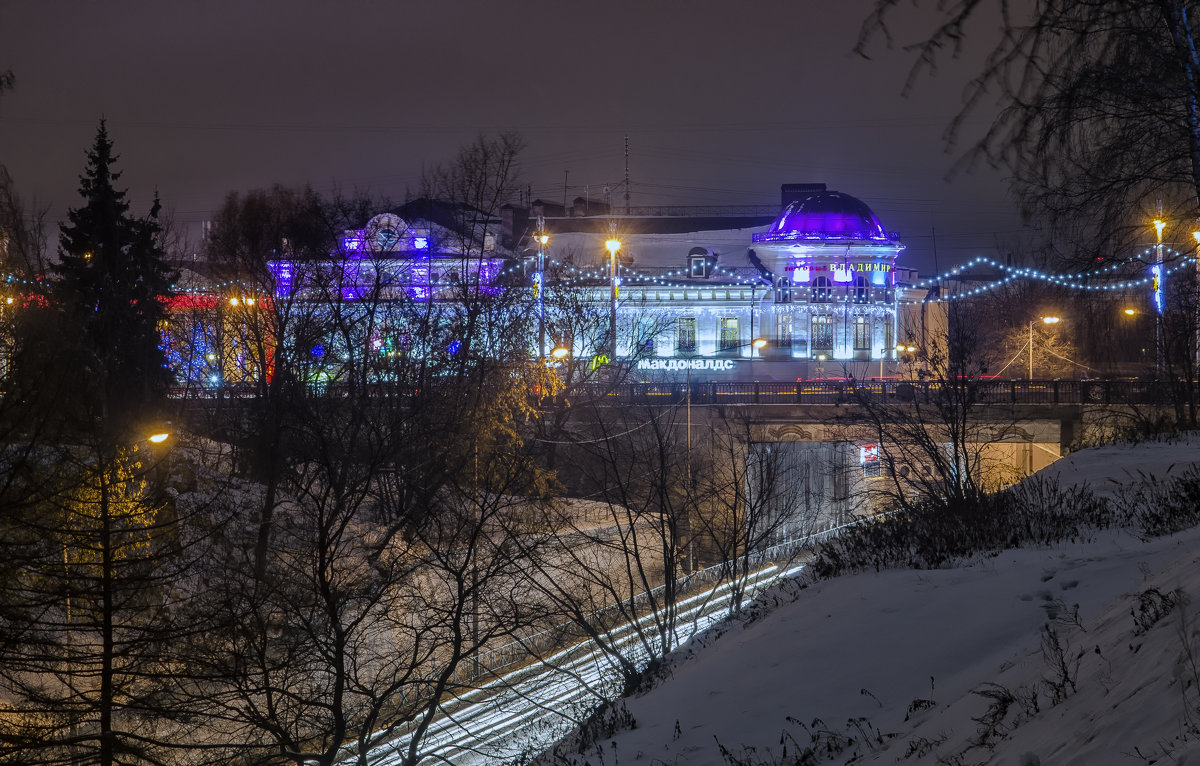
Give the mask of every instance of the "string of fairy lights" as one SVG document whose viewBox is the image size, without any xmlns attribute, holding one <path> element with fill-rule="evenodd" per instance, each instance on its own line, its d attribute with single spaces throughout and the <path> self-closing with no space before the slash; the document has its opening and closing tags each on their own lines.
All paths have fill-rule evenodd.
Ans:
<svg viewBox="0 0 1200 766">
<path fill-rule="evenodd" d="M 1088 271 L 1075 273 L 1053 273 L 1029 267 L 1013 266 L 985 256 L 980 256 L 935 275 L 901 287 L 930 290 L 936 293 L 916 300 L 898 300 L 901 305 L 915 305 L 963 300 L 1000 288 L 1018 280 L 1033 280 L 1069 289 L 1089 292 L 1130 290 L 1152 286 L 1156 278 L 1153 274 L 1135 278 L 1127 273 L 1131 268 L 1148 268 L 1155 260 L 1156 248 L 1150 247 L 1133 257 Z M 711 272 L 727 278 L 719 286 L 708 280 L 693 279 L 686 268 L 649 272 L 623 266 L 619 275 L 620 283 L 628 287 L 649 287 L 669 289 L 693 289 L 718 286 L 727 287 L 771 288 L 770 279 L 760 273 L 752 277 L 719 265 L 714 265 Z M 560 288 L 595 287 L 610 279 L 607 266 L 580 267 L 548 257 L 545 263 L 561 275 L 548 285 Z M 219 295 L 229 293 L 252 295 L 267 292 L 262 286 L 235 279 L 196 286 L 172 285 L 172 292 L 177 295 Z M 1170 248 L 1163 248 L 1162 273 L 1164 277 L 1196 264 L 1197 258 Z M 5 285 L 35 288 L 39 293 L 49 286 L 44 280 L 10 273 L 0 275 Z M 527 256 L 513 261 L 498 270 L 499 275 L 526 275 L 537 256 Z M 835 296 L 833 286 L 822 303 L 859 302 L 852 296 Z M 1004 276 L 972 277 L 972 273 L 983 268 L 1000 272 Z M 972 278 L 991 280 L 966 287 L 956 285 Z M 810 286 L 798 283 L 787 286 L 793 291 L 807 290 Z M 948 282 L 954 285 L 947 294 L 931 288 L 946 287 Z"/>
</svg>

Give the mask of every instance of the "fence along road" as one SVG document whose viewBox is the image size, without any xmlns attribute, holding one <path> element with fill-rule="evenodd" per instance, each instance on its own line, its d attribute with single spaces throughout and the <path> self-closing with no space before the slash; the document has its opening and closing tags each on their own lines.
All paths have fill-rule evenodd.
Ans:
<svg viewBox="0 0 1200 766">
<path fill-rule="evenodd" d="M 573 729 L 572 715 L 581 719 L 601 702 L 618 698 L 622 682 L 615 664 L 590 642 L 579 642 L 533 664 L 500 675 L 494 680 L 446 702 L 423 738 L 421 750 L 437 753 L 422 760 L 422 764 L 451 763 L 469 766 L 500 763 L 546 747 Z M 731 585 L 725 580 L 680 599 L 674 647 L 683 643 L 728 615 Z M 746 582 L 746 597 L 751 597 L 783 577 L 801 571 L 802 564 L 785 570 L 770 560 L 789 558 L 863 521 L 858 521 L 775 546 L 753 556 L 757 566 Z M 367 760 L 373 765 L 396 766 L 402 762 L 410 740 L 407 732 L 374 745 Z M 631 622 L 611 631 L 613 643 L 639 667 L 644 667 L 648 659 Z M 720 565 L 688 575 L 684 580 L 709 581 Z M 650 614 L 638 620 L 643 629 L 650 627 Z M 512 662 L 512 652 L 502 649 L 497 652 Z"/>
</svg>

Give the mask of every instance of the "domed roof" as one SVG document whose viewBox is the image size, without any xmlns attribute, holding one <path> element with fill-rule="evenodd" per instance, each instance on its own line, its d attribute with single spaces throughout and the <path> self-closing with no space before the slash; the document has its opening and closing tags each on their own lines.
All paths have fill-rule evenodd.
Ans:
<svg viewBox="0 0 1200 766">
<path fill-rule="evenodd" d="M 852 196 L 834 191 L 815 191 L 790 203 L 784 210 L 771 229 L 772 238 L 886 240 L 890 238 L 873 212 L 864 202 Z"/>
</svg>

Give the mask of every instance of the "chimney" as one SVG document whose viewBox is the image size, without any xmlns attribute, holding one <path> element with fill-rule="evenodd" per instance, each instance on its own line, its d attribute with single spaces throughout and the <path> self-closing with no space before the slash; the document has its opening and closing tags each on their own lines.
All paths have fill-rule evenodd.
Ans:
<svg viewBox="0 0 1200 766">
<path fill-rule="evenodd" d="M 788 205 L 809 195 L 816 192 L 823 192 L 827 190 L 826 183 L 800 183 L 798 184 L 783 184 L 781 187 L 781 208 L 786 208 Z"/>
</svg>

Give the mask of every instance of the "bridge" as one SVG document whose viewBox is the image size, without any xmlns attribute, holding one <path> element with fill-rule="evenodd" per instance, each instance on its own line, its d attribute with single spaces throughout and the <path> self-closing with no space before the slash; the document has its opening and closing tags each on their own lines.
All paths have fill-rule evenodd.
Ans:
<svg viewBox="0 0 1200 766">
<path fill-rule="evenodd" d="M 789 382 L 661 382 L 625 383 L 609 387 L 607 394 L 619 402 L 689 402 L 699 405 L 724 404 L 752 404 L 813 405 L 850 404 L 863 401 L 906 403 L 932 401 L 948 387 L 969 388 L 972 402 L 985 405 L 1165 405 L 1172 401 L 1173 391 L 1169 382 L 1137 379 L 1109 380 L 1017 380 L 975 379 L 952 382 L 931 380 L 911 381 L 893 379 L 857 380 L 836 380 L 826 379 Z M 602 384 L 593 384 L 596 391 Z"/>
<path fill-rule="evenodd" d="M 1198 382 L 1139 379 L 1100 380 L 1018 380 L 974 379 L 951 382 L 932 380 L 875 379 L 865 380 L 837 379 L 815 379 L 791 382 L 713 381 L 626 382 L 617 384 L 591 383 L 572 389 L 571 393 L 589 393 L 596 396 L 609 396 L 614 403 L 691 403 L 697 405 L 728 404 L 766 404 L 809 405 L 847 404 L 865 401 L 905 403 L 933 401 L 946 388 L 970 389 L 973 402 L 981 404 L 1048 405 L 1168 405 L 1190 385 L 1193 396 L 1200 392 Z M 253 383 L 234 386 L 177 388 L 172 392 L 172 398 L 190 400 L 244 400 L 257 398 L 257 388 Z M 405 386 L 393 383 L 370 384 L 370 393 L 383 397 L 405 395 Z M 343 390 L 335 383 L 306 387 L 312 395 L 337 395 Z"/>
</svg>

